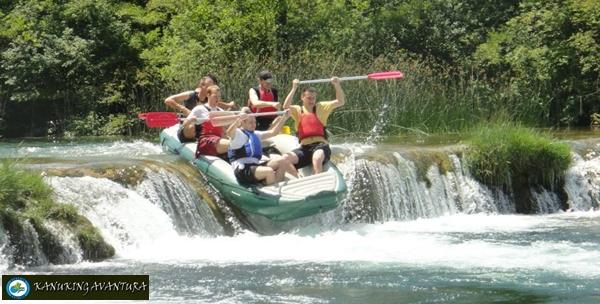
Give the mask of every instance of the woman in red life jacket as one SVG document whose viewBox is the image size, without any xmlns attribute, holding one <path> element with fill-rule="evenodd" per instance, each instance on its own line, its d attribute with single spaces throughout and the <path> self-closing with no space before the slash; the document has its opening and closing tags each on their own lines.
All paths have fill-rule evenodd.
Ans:
<svg viewBox="0 0 600 304">
<path fill-rule="evenodd" d="M 220 88 L 215 85 L 207 87 L 207 100 L 206 104 L 200 104 L 194 108 L 184 122 L 184 125 L 191 124 L 200 125 L 201 127 L 196 153 L 196 158 L 200 155 L 210 155 L 217 156 L 226 153 L 229 144 L 229 140 L 222 138 L 224 133 L 223 126 L 229 125 L 235 121 L 235 118 L 230 116 L 222 117 L 211 117 L 208 113 L 222 111 L 222 109 L 218 107 L 218 102 L 220 99 Z"/>
<path fill-rule="evenodd" d="M 249 96 L 248 105 L 253 113 L 274 112 L 280 108 L 280 104 L 278 101 L 278 93 L 277 89 L 273 88 L 273 78 L 272 73 L 267 70 L 263 70 L 258 75 L 258 86 L 252 87 L 249 91 Z M 277 116 L 266 116 L 256 117 L 257 125 L 256 130 L 263 131 L 268 130 L 271 125 Z"/>
<path fill-rule="evenodd" d="M 328 118 L 331 112 L 345 103 L 345 96 L 338 77 L 332 77 L 331 82 L 335 90 L 336 99 L 331 101 L 316 102 L 317 90 L 311 87 L 303 89 L 301 94 L 302 106 L 292 105 L 292 100 L 297 89 L 299 81 L 295 79 L 292 84 L 292 88 L 285 100 L 283 108 L 291 110 L 291 115 L 294 120 L 299 139 L 300 139 L 301 147 L 283 156 L 298 168 L 313 164 L 313 175 L 322 172 L 323 164 L 330 159 L 331 151 L 326 136 L 326 127 Z"/>
</svg>

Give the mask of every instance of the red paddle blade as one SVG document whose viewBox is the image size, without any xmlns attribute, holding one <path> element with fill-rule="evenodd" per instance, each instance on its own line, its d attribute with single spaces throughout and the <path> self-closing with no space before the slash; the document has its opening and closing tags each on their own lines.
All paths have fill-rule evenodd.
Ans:
<svg viewBox="0 0 600 304">
<path fill-rule="evenodd" d="M 397 71 L 387 71 L 389 72 L 384 72 L 372 73 L 367 75 L 369 79 L 377 80 L 388 79 L 394 79 L 403 78 L 404 76 L 403 72 Z"/>
<path fill-rule="evenodd" d="M 138 116 L 139 119 L 144 120 L 146 119 L 146 115 L 149 113 L 139 113 Z"/>
<path fill-rule="evenodd" d="M 179 122 L 179 118 L 176 113 L 172 112 L 155 112 L 153 113 L 144 113 L 145 117 L 146 125 L 150 128 L 157 128 L 162 127 L 164 128 L 172 126 Z"/>
</svg>

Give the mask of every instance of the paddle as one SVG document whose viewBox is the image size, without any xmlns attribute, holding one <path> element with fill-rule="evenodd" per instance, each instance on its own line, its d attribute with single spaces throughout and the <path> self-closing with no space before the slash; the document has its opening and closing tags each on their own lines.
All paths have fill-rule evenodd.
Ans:
<svg viewBox="0 0 600 304">
<path fill-rule="evenodd" d="M 399 71 L 388 71 L 386 72 L 381 72 L 371 73 L 367 75 L 357 76 L 341 77 L 340 79 L 341 81 L 356 80 L 370 79 L 374 80 L 395 79 L 403 78 L 404 74 Z M 306 84 L 317 83 L 330 82 L 332 78 L 326 78 L 322 79 L 308 80 L 299 81 L 299 84 Z"/>
<path fill-rule="evenodd" d="M 174 112 L 148 112 L 146 113 L 141 113 L 137 116 L 141 119 L 146 121 L 146 125 L 150 128 L 164 128 L 172 126 L 176 124 L 181 120 L 178 115 Z M 278 111 L 276 112 L 268 112 L 256 113 L 248 114 L 248 116 L 253 116 L 255 117 L 262 116 L 281 115 L 285 113 L 285 111 Z M 217 113 L 230 114 L 228 115 L 220 115 L 210 118 L 232 118 L 236 117 L 235 113 L 239 113 L 239 111 L 219 111 L 213 113 Z"/>
</svg>

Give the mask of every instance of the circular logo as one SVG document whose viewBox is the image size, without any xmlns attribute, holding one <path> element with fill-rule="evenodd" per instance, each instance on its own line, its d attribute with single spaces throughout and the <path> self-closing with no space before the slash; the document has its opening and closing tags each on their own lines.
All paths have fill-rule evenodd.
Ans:
<svg viewBox="0 0 600 304">
<path fill-rule="evenodd" d="M 8 281 L 6 288 L 7 294 L 14 299 L 23 299 L 29 294 L 30 290 L 30 285 L 27 279 L 20 277 L 15 277 Z"/>
</svg>

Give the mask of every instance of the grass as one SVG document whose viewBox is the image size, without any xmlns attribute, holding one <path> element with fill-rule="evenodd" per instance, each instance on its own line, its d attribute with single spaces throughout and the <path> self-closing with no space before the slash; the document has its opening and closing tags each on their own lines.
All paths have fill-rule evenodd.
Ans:
<svg viewBox="0 0 600 304">
<path fill-rule="evenodd" d="M 478 126 L 472 131 L 468 149 L 466 153 L 467 161 L 471 171 L 479 180 L 489 185 L 508 187 L 514 187 L 516 183 L 551 185 L 558 178 L 564 175 L 571 162 L 570 148 L 567 144 L 555 141 L 548 135 L 512 122 L 505 121 Z"/>
</svg>

